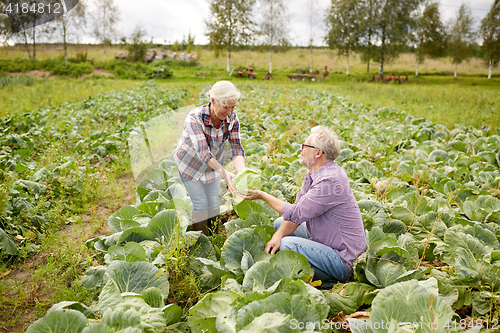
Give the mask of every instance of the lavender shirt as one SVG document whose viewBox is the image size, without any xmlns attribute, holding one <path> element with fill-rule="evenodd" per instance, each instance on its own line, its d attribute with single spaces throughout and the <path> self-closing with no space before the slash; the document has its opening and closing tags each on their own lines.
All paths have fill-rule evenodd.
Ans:
<svg viewBox="0 0 500 333">
<path fill-rule="evenodd" d="M 301 190 L 298 194 L 295 204 L 285 203 L 282 209 L 283 219 L 298 224 L 306 222 L 312 240 L 333 248 L 346 263 L 351 267 L 354 260 L 367 249 L 363 223 L 359 207 L 350 187 L 349 180 L 344 170 L 334 161 L 329 161 L 312 174 L 308 172 L 305 177 Z"/>
</svg>

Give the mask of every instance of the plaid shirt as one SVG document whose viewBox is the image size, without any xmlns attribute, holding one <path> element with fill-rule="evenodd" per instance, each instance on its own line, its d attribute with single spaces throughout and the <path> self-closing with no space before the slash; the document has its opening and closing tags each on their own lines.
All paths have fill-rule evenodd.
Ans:
<svg viewBox="0 0 500 333">
<path fill-rule="evenodd" d="M 211 104 L 205 104 L 190 111 L 185 120 L 183 132 L 178 144 L 174 158 L 180 173 L 185 177 L 195 182 L 200 180 L 204 183 L 210 183 L 217 179 L 220 175 L 213 170 L 208 164 L 209 159 L 214 158 L 222 165 L 225 145 L 228 140 L 230 145 L 231 159 L 239 155 L 244 156 L 244 152 L 239 135 L 239 121 L 234 111 L 222 122 L 220 128 L 216 129 L 211 121 L 209 108 Z"/>
</svg>

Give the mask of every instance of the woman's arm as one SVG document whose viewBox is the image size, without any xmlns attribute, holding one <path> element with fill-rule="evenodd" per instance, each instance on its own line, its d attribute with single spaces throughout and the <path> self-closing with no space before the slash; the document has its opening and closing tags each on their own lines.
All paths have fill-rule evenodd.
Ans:
<svg viewBox="0 0 500 333">
<path fill-rule="evenodd" d="M 233 185 L 232 183 L 234 178 L 236 178 L 236 176 L 232 173 L 226 170 L 215 158 L 211 158 L 208 162 L 208 164 L 213 170 L 221 175 L 225 180 L 228 186 L 228 188 L 232 195 L 236 195 L 236 190 Z"/>
<path fill-rule="evenodd" d="M 229 142 L 231 154 L 230 158 L 231 158 L 235 167 L 237 174 L 245 169 L 245 163 L 244 152 L 243 148 L 241 144 L 240 135 L 240 125 L 237 116 L 235 118 L 235 122 L 233 126 L 229 132 Z"/>
<path fill-rule="evenodd" d="M 239 173 L 245 169 L 245 160 L 244 156 L 238 155 L 233 158 L 233 163 L 235 167 L 237 173 Z"/>
</svg>

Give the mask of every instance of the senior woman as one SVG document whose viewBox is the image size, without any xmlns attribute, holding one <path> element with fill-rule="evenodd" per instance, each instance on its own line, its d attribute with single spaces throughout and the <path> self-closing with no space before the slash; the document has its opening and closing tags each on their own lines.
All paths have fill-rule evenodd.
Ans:
<svg viewBox="0 0 500 333">
<path fill-rule="evenodd" d="M 192 201 L 193 207 L 191 219 L 193 230 L 201 230 L 208 235 L 215 217 L 219 215 L 219 208 L 218 195 L 222 176 L 225 180 L 230 191 L 234 196 L 235 190 L 232 184 L 235 175 L 223 168 L 224 148 L 229 141 L 230 155 L 237 173 L 245 169 L 244 151 L 240 140 L 239 121 L 234 109 L 241 94 L 230 81 L 219 81 L 213 85 L 208 93 L 209 103 L 198 107 L 190 111 L 185 120 L 183 132 L 178 144 L 174 158 L 179 170 L 180 177 L 187 189 Z"/>
</svg>

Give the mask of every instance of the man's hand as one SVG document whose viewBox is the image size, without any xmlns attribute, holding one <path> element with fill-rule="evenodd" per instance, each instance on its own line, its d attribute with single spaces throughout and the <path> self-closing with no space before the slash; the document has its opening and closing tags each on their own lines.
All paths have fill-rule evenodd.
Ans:
<svg viewBox="0 0 500 333">
<path fill-rule="evenodd" d="M 252 200 L 263 199 L 263 192 L 259 190 L 254 190 L 246 189 L 246 192 L 251 194 L 243 197 L 243 198 L 247 200 Z"/>
<path fill-rule="evenodd" d="M 285 203 L 285 202 L 265 192 L 258 190 L 254 190 L 246 189 L 246 192 L 251 193 L 243 198 L 249 200 L 254 200 L 261 199 L 263 200 L 269 205 L 277 212 L 282 215 L 282 209 Z"/>
<path fill-rule="evenodd" d="M 266 243 L 264 251 L 271 254 L 274 254 L 279 250 L 281 242 L 281 237 L 274 237 L 267 243 Z"/>
</svg>

